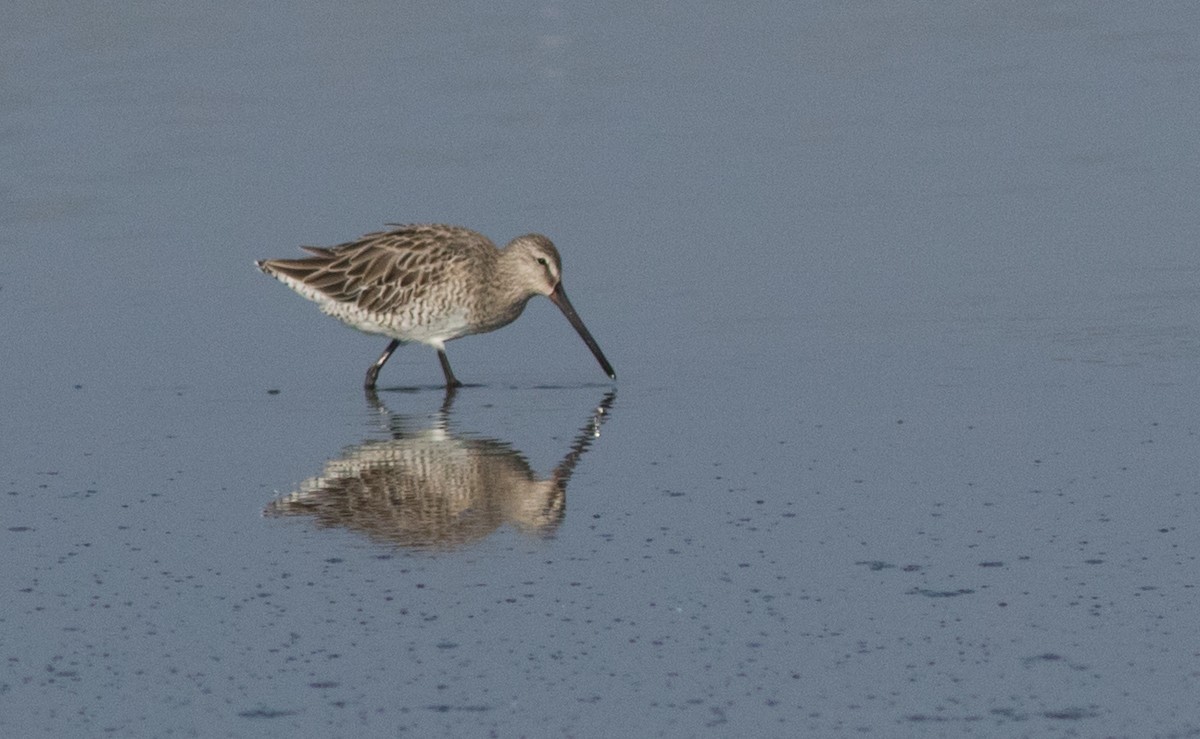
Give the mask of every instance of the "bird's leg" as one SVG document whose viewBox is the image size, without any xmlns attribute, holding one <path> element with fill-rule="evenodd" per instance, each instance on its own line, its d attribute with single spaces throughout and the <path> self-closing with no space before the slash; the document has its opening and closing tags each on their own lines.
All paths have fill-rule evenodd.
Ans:
<svg viewBox="0 0 1200 739">
<path fill-rule="evenodd" d="M 401 343 L 399 339 L 393 339 L 375 363 L 367 371 L 364 383 L 364 389 L 372 389 L 375 387 L 377 378 L 381 369 Z"/>
<path fill-rule="evenodd" d="M 447 389 L 462 387 L 462 383 L 455 377 L 452 371 L 446 354 L 444 350 L 438 349 L 438 355 L 445 377 Z"/>
<path fill-rule="evenodd" d="M 447 421 L 458 390 L 458 386 L 452 385 L 446 385 L 442 406 L 441 404 L 439 411 L 442 422 Z"/>
</svg>

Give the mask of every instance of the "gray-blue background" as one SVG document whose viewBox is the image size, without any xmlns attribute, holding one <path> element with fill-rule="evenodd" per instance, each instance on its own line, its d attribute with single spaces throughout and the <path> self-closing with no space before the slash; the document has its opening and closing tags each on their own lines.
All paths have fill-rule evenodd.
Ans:
<svg viewBox="0 0 1200 739">
<path fill-rule="evenodd" d="M 573 736 L 1188 736 L 1200 733 L 1198 371 L 1200 299 L 1200 13 L 1191 2 L 569 3 L 546 1 L 503 4 L 23 3 L 6 11 L 0 42 L 0 727 L 6 735 Z M 385 342 L 349 331 L 253 268 L 252 260 L 346 240 L 389 222 L 459 222 L 501 241 L 534 229 L 551 235 L 564 255 L 565 286 L 620 376 L 610 416 L 576 469 L 556 536 L 531 537 L 510 526 L 456 550 L 414 551 L 306 520 L 262 517 L 267 504 L 358 444 L 388 437 L 358 385 Z M 514 326 L 449 346 L 457 375 L 469 383 L 448 418 L 455 437 L 502 440 L 547 476 L 611 387 L 557 310 L 539 299 Z M 429 348 L 404 347 L 380 377 L 389 410 L 420 421 L 438 412 L 440 371 Z"/>
</svg>

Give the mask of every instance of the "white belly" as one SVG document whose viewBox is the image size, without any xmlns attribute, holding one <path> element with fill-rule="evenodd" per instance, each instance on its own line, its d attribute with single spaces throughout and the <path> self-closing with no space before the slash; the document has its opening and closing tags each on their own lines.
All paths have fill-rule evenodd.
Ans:
<svg viewBox="0 0 1200 739">
<path fill-rule="evenodd" d="M 366 311 L 354 305 L 328 300 L 318 301 L 322 311 L 363 332 L 385 336 L 407 342 L 418 342 L 440 349 L 444 348 L 444 342 L 469 333 L 469 323 L 466 311 L 461 309 L 430 314 L 423 314 L 414 306 L 395 313 L 382 314 Z"/>
</svg>

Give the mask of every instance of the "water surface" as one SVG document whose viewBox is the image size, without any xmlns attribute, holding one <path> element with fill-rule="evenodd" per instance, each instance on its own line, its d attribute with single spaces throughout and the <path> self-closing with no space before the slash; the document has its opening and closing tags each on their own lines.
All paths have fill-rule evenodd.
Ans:
<svg viewBox="0 0 1200 739">
<path fill-rule="evenodd" d="M 8 61 L 0 78 L 0 346 L 0 574 L 0 726 L 6 735 L 721 736 L 1188 736 L 1200 731 L 1196 696 L 1199 298 L 1198 13 L 1186 4 L 790 3 L 578 6 L 545 2 L 408 9 L 381 3 L 245 8 L 216 4 L 14 8 L 0 33 Z M 558 243 L 570 296 L 621 378 L 609 383 L 561 314 L 539 299 L 509 328 L 449 345 L 464 390 L 446 405 L 434 352 L 405 346 L 384 369 L 377 403 L 360 391 L 361 375 L 387 342 L 340 326 L 254 269 L 252 260 L 343 241 L 391 222 L 459 222 L 501 240 L 536 229 Z"/>
</svg>

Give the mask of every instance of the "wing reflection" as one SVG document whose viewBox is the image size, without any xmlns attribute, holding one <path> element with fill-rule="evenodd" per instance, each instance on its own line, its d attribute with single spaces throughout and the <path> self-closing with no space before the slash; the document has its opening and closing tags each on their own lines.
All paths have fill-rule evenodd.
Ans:
<svg viewBox="0 0 1200 739">
<path fill-rule="evenodd" d="M 371 391 L 367 400 L 385 415 L 393 439 L 369 441 L 350 449 L 343 457 L 328 462 L 320 475 L 303 482 L 297 491 L 270 502 L 263 514 L 273 516 L 312 515 L 320 527 L 345 527 L 382 542 L 418 549 L 451 549 L 480 540 L 507 522 L 527 534 L 547 536 L 556 530 L 564 515 L 566 486 L 577 463 L 596 437 L 615 399 L 615 391 L 607 394 L 575 437 L 572 446 L 547 479 L 538 479 L 524 455 L 505 442 L 456 433 L 448 428 L 453 395 L 449 393 L 432 427 L 411 430 L 412 419 L 389 412 Z"/>
</svg>

